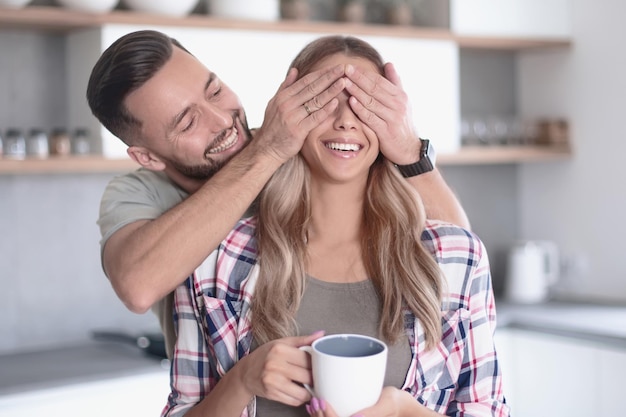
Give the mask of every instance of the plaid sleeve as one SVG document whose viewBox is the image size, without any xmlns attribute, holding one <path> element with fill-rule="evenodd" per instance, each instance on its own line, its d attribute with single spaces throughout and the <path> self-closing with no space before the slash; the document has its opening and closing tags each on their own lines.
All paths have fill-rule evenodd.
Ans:
<svg viewBox="0 0 626 417">
<path fill-rule="evenodd" d="M 211 392 L 225 373 L 233 366 L 238 358 L 248 353 L 249 347 L 249 321 L 248 317 L 250 294 L 255 282 L 256 248 L 254 237 L 254 219 L 241 220 L 225 239 L 217 250 L 213 252 L 175 292 L 174 305 L 174 322 L 177 338 L 170 370 L 170 381 L 171 391 L 166 405 L 162 413 L 162 417 L 181 417 Z M 250 415 L 248 407 L 242 411 L 242 417 Z"/>
<path fill-rule="evenodd" d="M 412 383 L 405 388 L 419 401 L 434 411 L 452 417 L 509 417 L 510 411 L 504 400 L 501 377 L 494 344 L 494 335 L 496 316 L 488 255 L 482 241 L 471 232 L 448 223 L 430 222 L 422 236 L 422 241 L 436 259 L 446 279 L 446 289 L 442 307 L 442 339 L 436 348 L 426 350 L 424 336 L 419 320 L 415 320 L 412 345 L 415 358 L 408 375 Z"/>
<path fill-rule="evenodd" d="M 510 411 L 505 402 L 503 391 L 501 374 L 494 344 L 494 333 L 496 325 L 496 314 L 488 255 L 483 244 L 478 238 L 470 236 L 470 251 L 473 261 L 467 263 L 473 265 L 470 269 L 469 281 L 465 293 L 465 308 L 469 311 L 468 329 L 463 349 L 463 356 L 454 399 L 448 407 L 447 414 L 451 416 L 480 416 L 509 417 Z"/>
<path fill-rule="evenodd" d="M 217 381 L 215 370 L 215 364 L 211 361 L 202 326 L 202 322 L 197 315 L 198 311 L 194 294 L 192 278 L 190 276 L 185 283 L 176 289 L 174 307 L 174 322 L 176 331 L 178 335 L 170 370 L 170 381 L 171 391 L 166 405 L 162 413 L 162 417 L 181 417 L 205 397 Z"/>
</svg>

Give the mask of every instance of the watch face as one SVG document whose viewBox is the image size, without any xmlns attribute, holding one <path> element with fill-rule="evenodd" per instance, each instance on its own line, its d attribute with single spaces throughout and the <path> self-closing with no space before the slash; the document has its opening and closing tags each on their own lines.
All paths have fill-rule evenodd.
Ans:
<svg viewBox="0 0 626 417">
<path fill-rule="evenodd" d="M 432 143 L 432 142 L 429 141 L 427 152 L 427 155 L 430 160 L 432 165 L 435 166 L 436 162 L 436 153 L 435 148 Z"/>
</svg>

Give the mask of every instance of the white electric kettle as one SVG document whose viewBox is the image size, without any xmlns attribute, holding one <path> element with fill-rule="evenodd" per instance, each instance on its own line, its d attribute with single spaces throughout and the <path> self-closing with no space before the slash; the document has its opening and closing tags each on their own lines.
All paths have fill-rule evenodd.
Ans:
<svg viewBox="0 0 626 417">
<path fill-rule="evenodd" d="M 556 283 L 559 277 L 560 263 L 557 245 L 552 242 L 544 241 L 527 241 L 516 244 L 511 250 L 508 258 L 505 294 L 507 300 L 516 303 L 538 303 L 548 299 L 550 287 Z"/>
</svg>

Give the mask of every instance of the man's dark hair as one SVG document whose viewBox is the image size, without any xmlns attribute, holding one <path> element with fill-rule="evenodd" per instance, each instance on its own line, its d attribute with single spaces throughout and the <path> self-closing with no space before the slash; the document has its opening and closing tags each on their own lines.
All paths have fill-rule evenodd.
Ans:
<svg viewBox="0 0 626 417">
<path fill-rule="evenodd" d="M 159 71 L 170 58 L 173 52 L 173 47 L 178 47 L 188 52 L 179 42 L 158 31 L 150 30 L 141 30 L 124 35 L 106 49 L 96 63 L 89 78 L 86 95 L 88 103 L 93 114 L 106 128 L 128 145 L 136 141 L 135 134 L 140 123 L 128 111 L 124 105 L 124 101 L 128 95 L 143 85 Z"/>
</svg>

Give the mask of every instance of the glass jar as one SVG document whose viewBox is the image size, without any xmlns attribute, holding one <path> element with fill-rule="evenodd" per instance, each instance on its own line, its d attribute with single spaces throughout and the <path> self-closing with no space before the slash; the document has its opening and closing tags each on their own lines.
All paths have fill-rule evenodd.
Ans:
<svg viewBox="0 0 626 417">
<path fill-rule="evenodd" d="M 40 129 L 34 128 L 29 133 L 29 135 L 26 141 L 26 155 L 30 157 L 41 159 L 46 159 L 49 155 L 49 149 L 48 136 L 44 131 Z"/>
<path fill-rule="evenodd" d="M 14 128 L 9 128 L 6 133 L 4 140 L 4 154 L 5 158 L 16 159 L 25 159 L 26 153 L 26 142 L 21 130 Z"/>
<path fill-rule="evenodd" d="M 57 156 L 66 156 L 70 154 L 71 150 L 71 139 L 66 129 L 62 128 L 55 128 L 52 132 L 50 139 L 50 154 Z"/>
<path fill-rule="evenodd" d="M 74 132 L 72 139 L 72 153 L 76 155 L 86 155 L 90 154 L 91 150 L 91 146 L 89 134 L 88 130 L 84 128 L 77 128 Z"/>
</svg>

